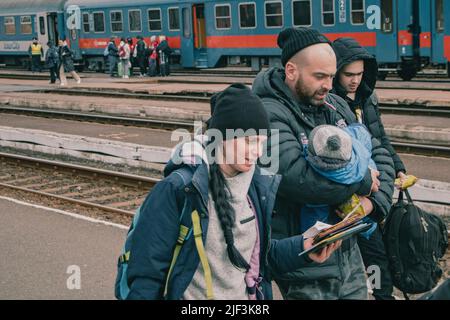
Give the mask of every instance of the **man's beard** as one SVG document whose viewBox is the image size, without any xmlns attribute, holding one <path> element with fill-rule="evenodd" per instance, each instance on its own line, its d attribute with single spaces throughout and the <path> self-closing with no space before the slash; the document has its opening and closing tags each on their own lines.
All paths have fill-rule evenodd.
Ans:
<svg viewBox="0 0 450 320">
<path fill-rule="evenodd" d="M 311 92 L 307 87 L 303 85 L 303 81 L 299 79 L 296 84 L 295 87 L 296 93 L 299 98 L 300 102 L 301 102 L 307 105 L 318 106 L 320 106 L 324 104 L 326 96 L 328 92 L 329 91 L 317 91 Z M 315 94 L 324 94 L 325 98 L 320 100 L 314 99 Z"/>
</svg>

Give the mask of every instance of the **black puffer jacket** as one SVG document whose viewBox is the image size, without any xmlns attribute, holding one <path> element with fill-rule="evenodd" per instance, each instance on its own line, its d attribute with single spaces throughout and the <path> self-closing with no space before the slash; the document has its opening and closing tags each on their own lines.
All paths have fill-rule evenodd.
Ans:
<svg viewBox="0 0 450 320">
<path fill-rule="evenodd" d="M 275 205 L 272 227 L 273 238 L 280 239 L 298 234 L 300 229 L 300 210 L 304 204 L 326 204 L 331 206 L 341 204 L 355 193 L 361 195 L 367 195 L 370 191 L 372 181 L 369 171 L 362 182 L 351 185 L 345 185 L 332 182 L 315 172 L 308 164 L 303 155 L 301 136 L 302 132 L 308 136 L 315 127 L 322 124 L 330 124 L 340 126 L 355 122 L 356 118 L 342 98 L 332 94 L 328 95 L 326 105 L 319 107 L 306 106 L 298 102 L 285 83 L 284 69 L 272 68 L 258 75 L 253 85 L 253 91 L 262 99 L 270 120 L 272 129 L 278 129 L 278 135 L 269 139 L 269 148 L 278 149 L 280 157 L 276 172 L 282 175 L 282 180 L 279 188 Z M 287 280 L 290 284 L 307 279 L 341 278 L 338 262 L 339 256 L 334 255 L 318 268 L 317 264 L 311 262 L 311 267 L 306 267 L 295 272 L 283 275 L 274 275 L 279 280 Z M 373 158 L 380 170 L 383 188 L 390 183 L 393 172 L 393 164 L 388 151 L 381 147 L 380 143 L 373 139 Z M 390 201 L 386 201 L 384 193 L 378 192 L 373 195 L 373 200 L 380 209 L 378 213 L 383 216 L 387 213 L 390 207 Z M 384 172 L 385 164 L 388 172 Z M 354 245 L 353 240 L 349 245 Z"/>
<path fill-rule="evenodd" d="M 396 174 L 399 172 L 406 172 L 404 164 L 392 146 L 390 141 L 385 131 L 380 115 L 378 104 L 378 99 L 374 91 L 376 83 L 378 68 L 376 60 L 367 50 L 360 46 L 358 42 L 352 38 L 341 38 L 334 41 L 333 46 L 337 56 L 338 70 L 333 86 L 334 86 L 333 92 L 346 100 L 353 112 L 358 108 L 362 108 L 363 121 L 373 136 L 379 140 L 384 148 L 388 150 L 393 158 Z M 339 83 L 339 72 L 347 65 L 358 60 L 364 60 L 364 75 L 360 86 L 356 94 L 355 100 L 348 98 L 347 93 Z"/>
</svg>

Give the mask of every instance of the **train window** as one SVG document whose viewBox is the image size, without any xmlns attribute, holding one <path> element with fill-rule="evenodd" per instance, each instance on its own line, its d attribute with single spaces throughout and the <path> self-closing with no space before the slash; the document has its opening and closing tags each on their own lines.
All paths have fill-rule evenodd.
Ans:
<svg viewBox="0 0 450 320">
<path fill-rule="evenodd" d="M 382 0 L 381 3 L 382 23 L 382 32 L 385 33 L 391 33 L 393 30 L 393 0 Z"/>
<path fill-rule="evenodd" d="M 16 34 L 15 19 L 15 17 L 5 17 L 4 20 L 5 34 L 9 35 L 13 35 Z"/>
<path fill-rule="evenodd" d="M 39 27 L 40 33 L 41 35 L 45 35 L 46 32 L 45 27 L 45 22 L 44 17 L 40 16 L 42 17 L 39 17 Z"/>
<path fill-rule="evenodd" d="M 351 18 L 352 24 L 357 25 L 361 25 L 365 23 L 365 5 L 364 0 L 351 0 Z"/>
<path fill-rule="evenodd" d="M 111 11 L 110 14 L 111 31 L 114 32 L 123 32 L 123 26 L 122 11 Z"/>
<path fill-rule="evenodd" d="M 322 0 L 322 25 L 327 26 L 331 26 L 335 24 L 335 9 L 334 0 Z"/>
<path fill-rule="evenodd" d="M 90 31 L 90 24 L 89 13 L 83 13 L 82 15 L 83 29 L 84 33 L 89 33 Z"/>
<path fill-rule="evenodd" d="M 239 5 L 239 14 L 240 28 L 256 28 L 256 4 L 254 3 L 242 3 L 240 4 Z"/>
<path fill-rule="evenodd" d="M 168 16 L 169 30 L 172 31 L 179 31 L 180 29 L 179 10 L 179 8 L 178 7 L 174 7 L 172 8 L 168 8 Z"/>
<path fill-rule="evenodd" d="M 292 2 L 292 4 L 293 22 L 294 26 L 311 26 L 312 24 L 312 11 L 311 0 L 298 0 Z"/>
<path fill-rule="evenodd" d="M 149 9 L 148 11 L 148 15 L 149 31 L 161 31 L 161 10 L 159 9 Z"/>
<path fill-rule="evenodd" d="M 265 2 L 265 18 L 266 28 L 270 28 L 281 27 L 283 26 L 283 17 L 282 2 L 278 1 L 269 1 Z"/>
<path fill-rule="evenodd" d="M 20 19 L 21 29 L 21 33 L 24 34 L 31 34 L 32 32 L 32 27 L 31 16 L 21 16 Z"/>
<path fill-rule="evenodd" d="M 215 8 L 215 13 L 216 29 L 230 29 L 231 27 L 231 8 L 230 4 L 225 4 L 223 5 L 216 5 Z"/>
<path fill-rule="evenodd" d="M 439 34 L 440 33 L 444 32 L 444 7 L 443 0 L 436 0 L 436 8 L 435 6 L 436 12 L 436 30 Z"/>
<path fill-rule="evenodd" d="M 141 10 L 135 9 L 137 10 L 130 10 L 128 11 L 129 29 L 130 32 L 141 32 L 142 30 L 141 14 Z"/>
<path fill-rule="evenodd" d="M 191 24 L 190 11 L 188 8 L 184 8 L 182 9 L 183 17 L 183 36 L 186 38 L 190 38 L 191 36 Z"/>
<path fill-rule="evenodd" d="M 102 12 L 95 12 L 93 13 L 94 25 L 94 32 L 98 33 L 102 33 L 105 32 L 105 26 L 104 13 Z"/>
</svg>

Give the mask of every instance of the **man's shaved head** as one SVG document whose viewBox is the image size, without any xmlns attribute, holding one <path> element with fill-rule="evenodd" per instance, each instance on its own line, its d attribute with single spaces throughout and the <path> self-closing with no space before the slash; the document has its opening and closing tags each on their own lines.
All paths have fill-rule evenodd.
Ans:
<svg viewBox="0 0 450 320">
<path fill-rule="evenodd" d="M 325 43 L 320 43 L 308 47 L 295 54 L 287 63 L 285 68 L 286 78 L 286 83 L 292 91 L 298 98 L 302 102 L 309 105 L 319 106 L 323 104 L 328 93 L 332 88 L 332 82 L 335 75 L 337 67 L 336 58 L 334 51 L 330 45 Z"/>
<path fill-rule="evenodd" d="M 317 44 L 308 47 L 302 50 L 295 55 L 289 60 L 298 66 L 301 67 L 305 65 L 309 65 L 313 60 L 319 59 L 323 59 L 328 60 L 331 58 L 336 60 L 336 56 L 334 51 L 330 45 L 326 44 Z"/>
</svg>

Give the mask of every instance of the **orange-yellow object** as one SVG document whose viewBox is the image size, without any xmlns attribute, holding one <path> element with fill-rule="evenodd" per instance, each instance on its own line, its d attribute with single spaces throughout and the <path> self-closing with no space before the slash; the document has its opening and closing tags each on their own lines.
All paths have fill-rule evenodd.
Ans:
<svg viewBox="0 0 450 320">
<path fill-rule="evenodd" d="M 365 216 L 364 208 L 363 207 L 358 196 L 354 194 L 350 199 L 343 204 L 338 207 L 339 211 L 343 214 L 339 216 L 343 219 L 350 215 L 355 215 L 363 217 Z"/>
<path fill-rule="evenodd" d="M 395 181 L 395 186 L 396 186 L 403 190 L 407 189 L 413 186 L 418 180 L 418 178 L 412 175 L 407 175 L 406 179 L 402 182 L 400 178 L 397 178 Z"/>
</svg>

